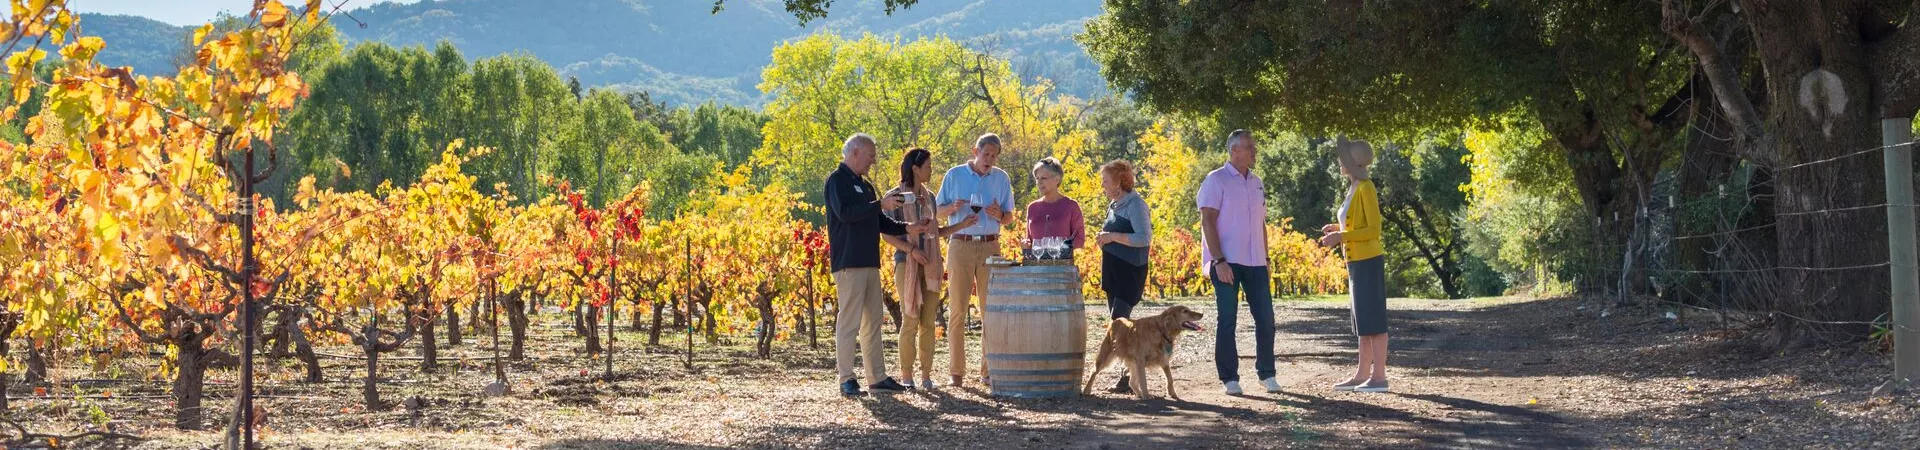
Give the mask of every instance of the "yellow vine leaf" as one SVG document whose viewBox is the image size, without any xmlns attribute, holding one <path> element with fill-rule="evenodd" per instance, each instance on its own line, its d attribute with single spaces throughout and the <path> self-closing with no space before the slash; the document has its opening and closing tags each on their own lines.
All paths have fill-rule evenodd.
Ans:
<svg viewBox="0 0 1920 450">
<path fill-rule="evenodd" d="M 206 36 L 213 30 L 212 24 L 208 23 L 203 25 L 195 30 L 193 34 L 193 46 L 198 47 L 204 45 Z"/>
<path fill-rule="evenodd" d="M 284 25 L 288 13 L 288 9 L 283 4 L 276 0 L 270 0 L 265 2 L 260 8 L 260 19 L 263 26 L 271 28 Z"/>
</svg>

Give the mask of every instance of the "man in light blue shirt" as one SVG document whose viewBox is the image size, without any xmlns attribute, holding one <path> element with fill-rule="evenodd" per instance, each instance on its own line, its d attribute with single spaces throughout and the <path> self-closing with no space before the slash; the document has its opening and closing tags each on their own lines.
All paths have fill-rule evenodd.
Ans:
<svg viewBox="0 0 1920 450">
<path fill-rule="evenodd" d="M 1003 224 L 1009 222 L 1014 201 L 1007 173 L 994 166 L 1001 152 L 1000 137 L 989 132 L 979 137 L 972 150 L 972 158 L 965 164 L 954 167 L 945 173 L 936 197 L 938 214 L 949 218 L 949 224 L 958 224 L 969 215 L 978 215 L 980 220 L 974 225 L 960 230 L 951 237 L 946 269 L 949 275 L 949 312 L 947 334 L 949 346 L 951 385 L 957 388 L 963 386 L 966 356 L 966 327 L 973 294 L 986 295 L 988 277 L 986 258 L 998 254 L 998 238 Z M 988 376 L 983 358 L 981 372 L 983 384 Z"/>
</svg>

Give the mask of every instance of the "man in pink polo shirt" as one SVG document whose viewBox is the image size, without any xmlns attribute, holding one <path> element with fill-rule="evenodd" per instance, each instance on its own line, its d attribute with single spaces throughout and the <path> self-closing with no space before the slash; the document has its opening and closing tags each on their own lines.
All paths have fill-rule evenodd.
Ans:
<svg viewBox="0 0 1920 450">
<path fill-rule="evenodd" d="M 1209 173 L 1203 181 L 1197 198 L 1202 220 L 1204 273 L 1208 274 L 1216 293 L 1217 318 L 1215 359 L 1217 372 L 1227 394 L 1240 395 L 1236 330 L 1238 295 L 1243 290 L 1255 325 L 1256 368 L 1259 379 L 1268 392 L 1278 392 L 1280 387 L 1276 379 L 1274 345 L 1275 327 L 1266 254 L 1264 186 L 1261 179 L 1249 171 L 1255 159 L 1256 145 L 1249 131 L 1242 129 L 1233 131 L 1228 137 L 1229 159 L 1226 165 Z"/>
</svg>

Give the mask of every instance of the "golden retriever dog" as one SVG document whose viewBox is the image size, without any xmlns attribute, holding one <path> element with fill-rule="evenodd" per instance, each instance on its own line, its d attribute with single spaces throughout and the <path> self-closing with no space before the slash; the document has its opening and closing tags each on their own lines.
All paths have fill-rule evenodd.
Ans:
<svg viewBox="0 0 1920 450">
<path fill-rule="evenodd" d="M 1145 370 L 1154 367 L 1160 367 L 1167 379 L 1168 396 L 1174 400 L 1180 400 L 1174 389 L 1170 363 L 1174 343 L 1180 334 L 1189 330 L 1198 331 L 1202 328 L 1195 322 L 1203 318 L 1203 314 L 1180 305 L 1175 305 L 1154 316 L 1136 319 L 1120 318 L 1108 324 L 1106 337 L 1102 340 L 1094 369 L 1083 389 L 1083 394 L 1090 394 L 1094 381 L 1102 370 L 1107 367 L 1116 359 L 1123 361 L 1130 372 L 1129 385 L 1140 400 L 1150 398 L 1145 381 Z"/>
</svg>

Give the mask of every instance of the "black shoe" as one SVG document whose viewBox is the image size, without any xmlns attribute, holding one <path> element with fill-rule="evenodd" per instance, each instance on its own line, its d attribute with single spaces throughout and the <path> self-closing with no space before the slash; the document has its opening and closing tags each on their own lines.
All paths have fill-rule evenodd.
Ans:
<svg viewBox="0 0 1920 450">
<path fill-rule="evenodd" d="M 1123 375 L 1115 386 L 1107 391 L 1110 393 L 1123 394 L 1128 394 L 1132 393 L 1129 377 L 1127 375 Z"/>
<path fill-rule="evenodd" d="M 868 386 L 868 388 L 877 391 L 890 391 L 897 392 L 911 389 L 910 388 L 899 383 L 891 377 L 888 377 L 877 383 Z"/>
<path fill-rule="evenodd" d="M 867 393 L 860 389 L 857 379 L 850 379 L 840 384 L 841 393 L 845 396 L 852 397 L 865 395 Z"/>
</svg>

